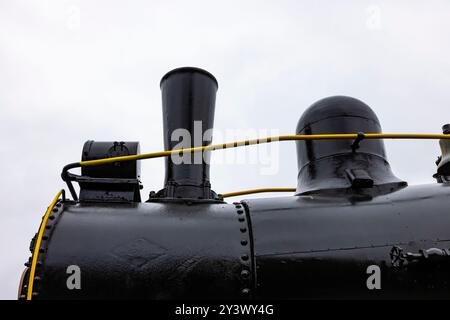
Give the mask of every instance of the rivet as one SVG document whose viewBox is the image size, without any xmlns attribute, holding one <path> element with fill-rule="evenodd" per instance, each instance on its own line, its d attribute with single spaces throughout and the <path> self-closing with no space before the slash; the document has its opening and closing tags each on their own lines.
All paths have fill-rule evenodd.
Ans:
<svg viewBox="0 0 450 320">
<path fill-rule="evenodd" d="M 36 276 L 35 278 L 34 276 L 34 281 L 39 281 L 42 279 L 38 276 Z"/>
<path fill-rule="evenodd" d="M 239 219 L 239 222 L 244 222 L 245 220 L 245 218 L 243 217 L 239 217 L 238 221 Z"/>
<path fill-rule="evenodd" d="M 51 215 L 49 217 L 50 220 L 54 220 L 55 218 L 55 216 Z"/>
<path fill-rule="evenodd" d="M 242 270 L 241 272 L 241 276 L 245 278 L 249 277 L 250 273 L 248 270 Z"/>
<path fill-rule="evenodd" d="M 57 211 L 58 213 L 58 209 L 57 208 L 53 208 L 53 210 L 52 211 L 56 213 Z"/>
<path fill-rule="evenodd" d="M 248 255 L 245 254 L 241 256 L 241 258 L 243 261 L 247 261 L 249 259 Z"/>
<path fill-rule="evenodd" d="M 243 239 L 242 241 L 241 239 L 241 245 L 243 245 L 243 246 L 247 245 L 248 241 L 247 243 L 247 240 Z"/>
<path fill-rule="evenodd" d="M 39 251 L 41 253 L 45 252 L 46 251 L 42 248 L 40 248 Z"/>
<path fill-rule="evenodd" d="M 243 214 L 244 213 L 243 210 L 237 210 L 238 215 L 239 214 Z"/>
<path fill-rule="evenodd" d="M 246 288 L 245 287 L 242 291 L 242 293 L 246 295 L 250 293 L 250 289 Z"/>
<path fill-rule="evenodd" d="M 42 240 L 48 240 L 48 236 L 44 236 L 43 235 Z"/>
<path fill-rule="evenodd" d="M 56 207 L 60 208 L 58 207 L 61 207 L 61 203 L 57 203 L 56 206 Z"/>
<path fill-rule="evenodd" d="M 241 227 L 240 230 L 243 234 L 244 233 L 248 230 L 244 227 Z"/>
<path fill-rule="evenodd" d="M 46 225 L 45 227 L 46 229 L 50 229 L 51 227 L 51 225 Z"/>
<path fill-rule="evenodd" d="M 33 296 L 35 297 L 39 295 L 38 294 L 37 292 L 33 292 L 32 295 Z"/>
</svg>

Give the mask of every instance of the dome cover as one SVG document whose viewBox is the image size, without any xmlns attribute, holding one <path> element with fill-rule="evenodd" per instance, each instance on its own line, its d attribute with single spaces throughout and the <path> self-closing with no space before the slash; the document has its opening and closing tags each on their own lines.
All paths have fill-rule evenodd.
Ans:
<svg viewBox="0 0 450 320">
<path fill-rule="evenodd" d="M 298 165 L 299 172 L 297 193 L 301 194 L 329 190 L 340 190 L 344 189 L 352 191 L 364 189 L 373 191 L 380 191 L 380 186 L 394 187 L 403 186 L 407 184 L 394 176 L 387 161 L 383 139 L 365 140 L 360 143 L 360 148 L 353 150 L 351 146 L 353 141 L 347 140 L 300 140 L 296 142 L 297 147 Z M 381 133 L 381 128 L 378 118 L 371 108 L 363 102 L 354 98 L 343 96 L 334 96 L 320 100 L 312 105 L 304 112 L 297 125 L 296 134 L 302 135 L 344 133 Z"/>
</svg>

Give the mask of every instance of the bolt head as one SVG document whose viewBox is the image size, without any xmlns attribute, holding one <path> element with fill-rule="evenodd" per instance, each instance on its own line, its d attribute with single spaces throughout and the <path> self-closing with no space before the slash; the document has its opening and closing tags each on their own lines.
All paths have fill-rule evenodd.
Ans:
<svg viewBox="0 0 450 320">
<path fill-rule="evenodd" d="M 450 124 L 444 124 L 442 128 L 443 134 L 450 134 Z"/>
</svg>

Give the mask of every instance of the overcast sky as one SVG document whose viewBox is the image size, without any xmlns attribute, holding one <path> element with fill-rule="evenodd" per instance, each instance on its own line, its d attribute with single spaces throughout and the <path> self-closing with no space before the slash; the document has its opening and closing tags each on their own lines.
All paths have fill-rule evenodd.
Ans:
<svg viewBox="0 0 450 320">
<path fill-rule="evenodd" d="M 353 96 L 369 104 L 379 116 L 385 133 L 441 133 L 441 125 L 450 122 L 450 1 L 444 1 L 210 1 L 74 1 L 41 1 L 0 0 L 0 134 L 3 139 L 0 166 L 2 171 L 0 183 L 0 299 L 15 299 L 20 275 L 29 256 L 28 246 L 51 199 L 64 185 L 60 178 L 61 169 L 65 164 L 79 160 L 84 140 L 139 140 L 142 152 L 158 151 L 163 149 L 159 80 L 168 71 L 179 66 L 197 66 L 212 72 L 219 81 L 216 109 L 215 128 L 219 133 L 250 128 L 261 135 L 265 132 L 294 133 L 297 120 L 308 106 L 321 98 L 338 94 Z M 218 164 L 211 168 L 212 187 L 218 192 L 260 187 L 295 187 L 297 173 L 295 147 L 293 142 L 284 142 L 270 150 L 276 155 L 276 171 L 261 172 L 264 163 Z M 386 146 L 390 163 L 396 175 L 410 183 L 434 183 L 435 160 L 439 152 L 437 141 L 387 141 Z M 162 159 L 142 162 L 143 199 L 149 191 L 161 189 L 164 176 Z M 217 134 L 214 142 L 223 142 L 227 137 Z"/>
</svg>

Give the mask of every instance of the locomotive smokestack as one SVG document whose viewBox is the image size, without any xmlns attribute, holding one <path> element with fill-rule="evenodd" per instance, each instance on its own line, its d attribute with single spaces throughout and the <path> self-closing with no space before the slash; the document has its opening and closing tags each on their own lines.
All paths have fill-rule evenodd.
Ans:
<svg viewBox="0 0 450 320">
<path fill-rule="evenodd" d="M 211 131 L 213 127 L 216 95 L 218 83 L 214 76 L 202 69 L 190 67 L 183 67 L 168 72 L 162 79 L 160 84 L 162 95 L 164 142 L 165 150 L 204 146 L 209 145 L 212 139 Z M 193 154 L 175 155 L 165 159 L 165 187 L 156 196 L 165 198 L 214 199 L 217 195 L 211 191 L 209 176 L 209 153 L 198 152 Z"/>
</svg>

